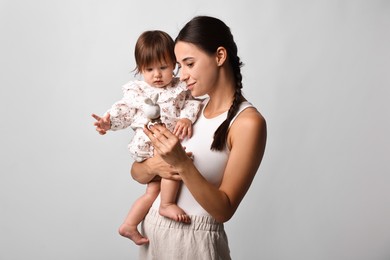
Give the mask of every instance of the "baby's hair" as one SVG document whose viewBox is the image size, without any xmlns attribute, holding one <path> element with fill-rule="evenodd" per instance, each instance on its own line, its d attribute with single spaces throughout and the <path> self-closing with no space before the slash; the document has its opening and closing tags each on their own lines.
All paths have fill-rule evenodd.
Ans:
<svg viewBox="0 0 390 260">
<path fill-rule="evenodd" d="M 156 62 L 173 64 L 174 68 L 176 64 L 176 60 L 174 52 L 174 42 L 172 38 L 166 33 L 162 31 L 156 30 L 151 31 L 146 31 L 141 34 L 136 42 L 134 54 L 135 55 L 136 65 L 135 72 L 136 74 L 141 72 L 149 66 Z"/>
<path fill-rule="evenodd" d="M 232 100 L 232 104 L 228 112 L 226 120 L 218 127 L 214 134 L 214 139 L 210 149 L 220 151 L 226 147 L 227 136 L 230 124 L 232 120 L 238 112 L 239 107 L 242 102 L 243 98 L 241 91 L 242 87 L 242 81 L 241 68 L 243 64 L 237 54 L 238 53 L 237 46 L 234 40 L 229 27 L 223 22 L 217 18 L 206 16 L 197 16 L 187 23 L 182 29 L 175 40 L 175 44 L 179 41 L 191 43 L 195 45 L 210 55 L 215 54 L 219 47 L 223 47 L 227 50 L 228 56 L 228 61 L 233 71 L 235 82 L 235 90 L 234 99 Z"/>
</svg>

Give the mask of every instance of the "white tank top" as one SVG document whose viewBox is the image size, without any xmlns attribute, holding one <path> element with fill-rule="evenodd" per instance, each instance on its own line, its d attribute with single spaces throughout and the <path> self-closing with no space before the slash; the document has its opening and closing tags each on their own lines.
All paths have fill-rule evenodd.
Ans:
<svg viewBox="0 0 390 260">
<path fill-rule="evenodd" d="M 226 146 L 223 151 L 214 151 L 210 150 L 213 139 L 214 133 L 219 126 L 227 117 L 227 111 L 213 118 L 208 118 L 204 117 L 204 109 L 210 99 L 206 99 L 203 103 L 200 115 L 193 127 L 193 137 L 182 142 L 188 152 L 192 152 L 194 157 L 193 161 L 195 166 L 206 180 L 217 187 L 220 186 L 229 154 L 229 150 Z M 210 216 L 206 210 L 205 211 L 194 198 L 186 186 L 182 184 L 177 199 L 177 203 L 188 215 L 205 216 Z M 235 118 L 231 122 L 230 126 L 237 116 L 245 109 L 254 106 L 248 102 L 242 102 L 240 106 L 239 110 Z M 160 195 L 153 204 L 153 209 L 158 209 L 160 202 Z"/>
</svg>

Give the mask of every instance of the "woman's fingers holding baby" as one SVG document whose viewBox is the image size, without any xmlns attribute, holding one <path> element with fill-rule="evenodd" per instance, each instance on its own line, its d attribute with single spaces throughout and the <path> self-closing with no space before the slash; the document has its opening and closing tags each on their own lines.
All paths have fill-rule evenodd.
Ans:
<svg viewBox="0 0 390 260">
<path fill-rule="evenodd" d="M 168 130 L 164 125 L 160 124 L 158 124 L 150 126 L 150 128 L 144 127 L 144 131 L 155 145 L 154 140 L 157 140 L 163 143 L 167 143 L 166 141 L 172 140 L 177 140 L 177 137 Z"/>
<path fill-rule="evenodd" d="M 165 126 L 159 125 L 155 125 L 148 130 L 145 126 L 144 131 L 151 141 L 155 149 L 167 163 L 174 166 L 182 160 L 187 157 L 186 153 L 181 145 L 179 138 L 169 131 Z"/>
</svg>

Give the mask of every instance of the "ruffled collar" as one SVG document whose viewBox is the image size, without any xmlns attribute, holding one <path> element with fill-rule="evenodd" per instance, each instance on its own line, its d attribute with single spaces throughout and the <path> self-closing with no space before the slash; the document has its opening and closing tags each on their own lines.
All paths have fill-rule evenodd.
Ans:
<svg viewBox="0 0 390 260">
<path fill-rule="evenodd" d="M 179 78 L 174 78 L 171 83 L 167 86 L 163 88 L 160 88 L 152 87 L 145 82 L 143 81 L 135 81 L 136 85 L 143 90 L 147 98 L 148 96 L 150 99 L 153 94 L 157 93 L 159 94 L 159 98 L 157 102 L 158 103 L 164 103 L 174 98 L 175 98 L 183 92 L 187 91 L 185 82 L 180 82 Z"/>
</svg>

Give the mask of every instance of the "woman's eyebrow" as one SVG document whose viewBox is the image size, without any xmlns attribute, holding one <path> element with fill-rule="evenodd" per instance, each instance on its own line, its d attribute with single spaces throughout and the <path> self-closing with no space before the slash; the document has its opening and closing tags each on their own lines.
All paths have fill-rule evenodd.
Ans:
<svg viewBox="0 0 390 260">
<path fill-rule="evenodd" d="M 182 58 L 182 62 L 183 62 L 193 59 L 193 57 L 187 57 L 183 59 Z"/>
</svg>

